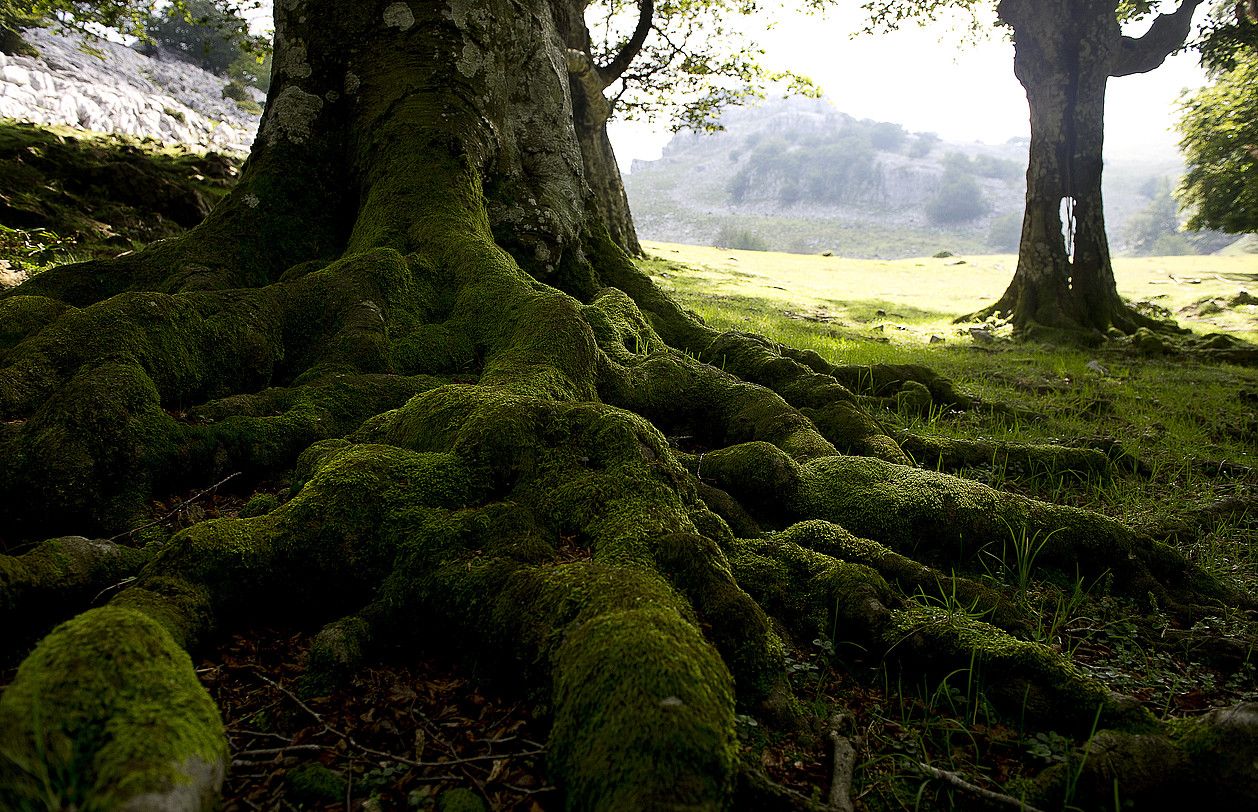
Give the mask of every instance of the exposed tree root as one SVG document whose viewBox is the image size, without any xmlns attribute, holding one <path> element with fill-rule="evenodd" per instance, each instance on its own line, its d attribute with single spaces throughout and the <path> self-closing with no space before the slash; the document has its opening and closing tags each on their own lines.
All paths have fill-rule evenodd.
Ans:
<svg viewBox="0 0 1258 812">
<path fill-rule="evenodd" d="M 121 261 L 54 270 L 0 297 L 1 530 L 13 542 L 87 529 L 117 536 L 145 523 L 150 498 L 212 483 L 234 470 L 246 481 L 284 473 L 292 486 L 284 502 L 253 516 L 201 521 L 140 551 L 61 539 L 0 563 L 0 606 L 11 612 L 65 591 L 71 611 L 118 577 L 140 572 L 107 602 L 59 626 L 34 649 L 0 699 L 0 805 L 122 806 L 152 797 L 183 809 L 209 806 L 227 762 L 222 726 L 185 653 L 221 628 L 293 615 L 321 626 L 309 662 L 309 688 L 343 678 L 383 645 L 443 643 L 517 679 L 550 717 L 549 768 L 570 809 L 721 809 L 754 782 L 740 763 L 735 712 L 790 726 L 801 716 L 786 676 L 786 636 L 853 644 L 903 670 L 937 676 L 970 668 L 1004 717 L 1087 736 L 1092 725 L 1190 740 L 1203 775 L 1226 758 L 1189 724 L 1181 736 L 1025 634 L 1030 617 L 977 574 L 987 563 L 994 584 L 1022 566 L 1113 579 L 1115 589 L 1173 612 L 1245 599 L 1167 548 L 1104 516 L 1011 495 L 939 472 L 920 470 L 860 398 L 975 405 L 928 369 L 886 366 L 841 368 L 750 334 L 713 332 L 654 287 L 580 210 L 579 158 L 547 126 L 570 115 L 562 88 L 551 88 L 546 15 L 495 1 L 465 21 L 413 3 L 424 24 L 380 27 L 377 4 L 335 5 L 341 24 L 364 36 L 413 37 L 406 54 L 452 53 L 450 60 L 391 60 L 385 47 L 354 56 L 360 101 L 334 135 L 294 132 L 286 118 L 268 126 L 240 186 L 202 230 Z M 345 88 L 335 27 L 302 43 L 302 82 Z M 353 175 L 354 183 L 331 191 L 307 188 L 322 163 Z M 1065 466 L 1101 466 L 1100 456 L 1084 449 L 1049 449 Z M 465 37 L 495 64 L 459 73 Z M 913 598 L 935 593 L 954 597 L 984 619 Z M 87 551 L 87 561 L 64 566 L 55 556 Z M 290 75 L 273 92 L 298 89 Z M 959 463 L 975 446 L 951 449 Z"/>
</svg>

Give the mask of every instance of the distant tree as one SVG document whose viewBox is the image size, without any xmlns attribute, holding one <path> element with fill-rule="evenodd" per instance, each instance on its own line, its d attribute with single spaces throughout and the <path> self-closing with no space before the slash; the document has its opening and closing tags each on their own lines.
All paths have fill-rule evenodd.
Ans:
<svg viewBox="0 0 1258 812">
<path fill-rule="evenodd" d="M 745 227 L 740 228 L 727 225 L 723 225 L 718 233 L 713 243 L 714 247 L 736 250 L 759 251 L 767 251 L 771 250 L 767 241 L 759 234 Z"/>
<path fill-rule="evenodd" d="M 870 142 L 876 150 L 888 152 L 897 152 L 902 148 L 907 139 L 907 133 L 901 125 L 889 122 L 874 122 L 870 129 Z"/>
<path fill-rule="evenodd" d="M 163 46 L 167 52 L 184 61 L 221 76 L 227 75 L 232 66 L 244 61 L 258 64 L 257 57 L 267 50 L 264 39 L 250 35 L 248 22 L 241 15 L 239 6 L 230 0 L 185 0 L 181 8 L 172 6 L 161 10 L 149 17 L 144 26 L 147 40 L 154 45 Z"/>
<path fill-rule="evenodd" d="M 923 158 L 929 156 L 935 147 L 940 143 L 941 139 L 939 135 L 933 132 L 921 132 L 914 135 L 908 151 L 909 157 L 916 158 Z"/>
<path fill-rule="evenodd" d="M 966 169 L 954 163 L 946 167 L 939 186 L 926 205 L 926 212 L 931 221 L 938 225 L 953 225 L 971 221 L 990 212 L 992 207 L 973 175 Z"/>
<path fill-rule="evenodd" d="M 1258 232 L 1258 11 L 1253 3 L 1239 3 L 1234 7 L 1218 9 L 1201 44 L 1202 61 L 1214 82 L 1186 99 L 1179 125 L 1182 147 L 1188 168 L 1179 190 L 1180 200 L 1189 212 L 1189 229 L 1216 229 L 1234 234 Z"/>
<path fill-rule="evenodd" d="M 1155 180 L 1148 205 L 1130 218 L 1125 228 L 1126 241 L 1132 254 L 1140 256 L 1166 255 L 1165 250 L 1172 247 L 1177 255 L 1197 253 L 1180 233 L 1179 207 L 1172 193 L 1170 183 L 1165 177 Z M 1178 242 L 1172 238 L 1179 238 Z"/>
<path fill-rule="evenodd" d="M 1017 252 L 1021 236 L 1022 214 L 1018 212 L 1010 212 L 996 217 L 990 223 L 987 242 L 990 249 L 1000 252 Z"/>
<path fill-rule="evenodd" d="M 12 49 L 31 51 L 31 47 L 20 36 L 20 30 L 36 26 L 51 25 L 95 37 L 101 28 L 110 29 L 125 35 L 146 39 L 149 23 L 159 14 L 172 14 L 189 20 L 192 15 L 191 8 L 197 0 L 0 0 L 0 45 L 7 53 Z M 214 5 L 239 12 L 245 9 L 259 7 L 261 0 L 215 0 Z"/>
<path fill-rule="evenodd" d="M 1008 289 L 995 304 L 974 316 L 983 317 L 997 311 L 1010 316 L 1020 332 L 1103 333 L 1112 328 L 1129 333 L 1141 326 L 1162 327 L 1138 313 L 1120 299 L 1114 279 L 1104 221 L 1101 188 L 1104 106 L 1108 78 L 1152 71 L 1187 40 L 1193 13 L 1202 0 L 1180 0 L 1173 12 L 1157 15 L 1147 33 L 1139 38 L 1124 36 L 1120 23 L 1152 15 L 1159 3 L 1137 0 L 867 0 L 862 4 L 870 16 L 869 30 L 890 30 L 909 20 L 925 21 L 951 8 L 969 12 L 979 27 L 983 9 L 994 9 L 999 23 L 1011 30 L 1015 49 L 1014 72 L 1026 90 L 1030 109 L 1031 135 L 1026 204 L 1017 271 Z"/>
</svg>

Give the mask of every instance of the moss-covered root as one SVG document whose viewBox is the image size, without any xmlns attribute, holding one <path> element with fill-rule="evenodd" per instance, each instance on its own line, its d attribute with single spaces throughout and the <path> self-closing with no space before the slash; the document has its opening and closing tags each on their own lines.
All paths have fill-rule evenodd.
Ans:
<svg viewBox="0 0 1258 812">
<path fill-rule="evenodd" d="M 947 568 L 976 563 L 981 553 L 988 564 L 997 560 L 1010 572 L 1044 568 L 1094 577 L 1110 572 L 1118 589 L 1137 596 L 1151 595 L 1166 606 L 1204 600 L 1248 602 L 1246 598 L 1202 572 L 1171 547 L 1136 536 L 1125 525 L 1102 515 L 1003 493 L 984 485 L 945 474 L 886 463 L 878 459 L 834 456 L 815 459 L 800 465 L 769 443 L 746 443 L 705 454 L 691 461 L 691 470 L 740 501 L 756 518 L 770 525 L 797 520 L 822 518 L 906 555 Z"/>
<path fill-rule="evenodd" d="M 953 687 L 974 686 L 1007 718 L 1086 735 L 1096 726 L 1139 728 L 1152 724 L 1152 717 L 1133 701 L 1112 693 L 1095 680 L 1083 674 L 1071 661 L 1047 646 L 1016 638 L 989 624 L 947 609 L 911 604 L 893 612 L 882 636 L 889 657 L 906 666 L 911 672 L 939 680 L 960 679 L 962 686 L 953 681 Z"/>
<path fill-rule="evenodd" d="M 852 393 L 827 373 L 816 371 L 809 362 L 826 369 L 830 366 L 814 352 L 803 356 L 760 336 L 738 332 L 720 333 L 704 326 L 698 317 L 684 310 L 652 283 L 625 255 L 606 244 L 599 258 L 599 271 L 605 280 L 628 296 L 646 318 L 653 332 L 670 346 L 685 351 L 743 381 L 770 389 L 810 420 L 825 438 L 842 450 L 906 464 L 910 461 L 896 443 L 860 404 Z M 640 333 L 624 336 L 634 343 L 649 346 L 648 336 Z M 600 346 L 608 353 L 610 344 L 600 341 Z"/>
<path fill-rule="evenodd" d="M 1045 772 L 1038 781 L 1041 807 L 1067 806 L 1089 809 L 1113 808 L 1116 800 L 1125 808 L 1165 810 L 1191 809 L 1258 809 L 1258 704 L 1246 703 L 1226 709 L 1219 709 L 1198 718 L 1175 720 L 1161 728 L 1140 733 L 1106 730 L 1096 735 L 1065 763 Z"/>
<path fill-rule="evenodd" d="M 948 438 L 919 435 L 904 435 L 898 437 L 901 447 L 918 464 L 935 470 L 956 471 L 963 468 L 989 465 L 995 468 L 1023 474 L 1055 474 L 1071 472 L 1079 474 L 1105 474 L 1114 463 L 1107 454 L 1092 448 L 1045 444 L 1030 444 Z"/>
<path fill-rule="evenodd" d="M 145 550 L 126 547 L 104 540 L 70 536 L 45 541 L 21 556 L 0 556 L 0 627 L 7 631 L 0 648 L 0 656 L 7 654 L 7 646 L 18 644 L 27 634 L 42 630 L 33 625 L 64 618 L 86 607 L 94 596 L 137 572 L 150 556 Z"/>
<path fill-rule="evenodd" d="M 0 696 L 0 807 L 11 809 L 51 808 L 62 809 L 199 810 L 213 808 L 226 770 L 228 753 L 223 726 L 212 700 L 198 682 L 191 661 L 161 624 L 134 610 L 118 607 L 96 608 L 65 623 L 44 639 L 22 665 L 14 682 Z"/>
<path fill-rule="evenodd" d="M 1102 685 L 1080 673 L 1068 660 L 1048 647 L 1016 638 L 1002 630 L 961 613 L 903 603 L 876 572 L 865 565 L 841 560 L 803 547 L 783 538 L 790 535 L 803 539 L 808 533 L 790 531 L 768 540 L 737 540 L 729 558 L 737 578 L 760 604 L 806 639 L 817 634 L 838 646 L 850 642 L 936 680 L 947 680 L 961 674 L 966 685 L 977 686 L 1005 717 L 1082 733 L 1088 731 L 1102 710 L 1106 724 L 1145 724 L 1148 717 L 1110 694 Z"/>
<path fill-rule="evenodd" d="M 555 718 L 552 733 L 551 767 L 565 779 L 567 808 L 583 810 L 722 810 L 733 785 L 736 751 L 733 723 L 733 687 L 723 664 L 695 627 L 669 609 L 644 608 L 604 614 L 569 631 L 555 661 Z"/>
<path fill-rule="evenodd" d="M 923 596 L 927 599 L 954 600 L 1001 629 L 1017 634 L 1029 631 L 1030 622 L 1024 610 L 1020 609 L 996 590 L 976 580 L 953 573 L 947 574 L 902 555 L 875 541 L 858 537 L 838 525 L 822 520 L 806 520 L 793 525 L 773 537 L 773 541 L 782 544 L 793 544 L 850 563 L 870 568 L 904 595 Z"/>
<path fill-rule="evenodd" d="M 794 509 L 797 516 L 829 519 L 859 536 L 875 539 L 903 553 L 944 564 L 972 562 L 981 554 L 990 561 L 997 560 L 1010 572 L 1047 568 L 1071 576 L 1112 574 L 1116 588 L 1141 597 L 1151 595 L 1168 606 L 1207 600 L 1249 602 L 1242 595 L 1201 571 L 1173 548 L 1135 535 L 1122 523 L 1100 514 L 1004 493 L 981 484 L 940 473 L 892 465 L 870 458 L 833 457 L 815 460 L 801 467 L 800 486 Z"/>
</svg>

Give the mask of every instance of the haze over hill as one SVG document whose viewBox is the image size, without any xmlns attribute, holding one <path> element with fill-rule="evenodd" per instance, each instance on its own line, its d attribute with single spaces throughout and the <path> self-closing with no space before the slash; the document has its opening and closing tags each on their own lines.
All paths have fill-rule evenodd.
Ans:
<svg viewBox="0 0 1258 812">
<path fill-rule="evenodd" d="M 1024 197 L 1028 140 L 1019 137 L 998 145 L 944 141 L 931 132 L 909 132 L 896 123 L 854 119 L 821 100 L 792 99 L 729 111 L 724 118 L 725 131 L 711 134 L 679 133 L 668 143 L 659 161 L 635 161 L 625 181 L 640 235 L 646 239 L 811 253 L 825 251 L 856 257 L 902 258 L 940 252 L 1004 252 L 1016 250 Z M 1128 222 L 1172 186 L 1182 169 L 1178 154 L 1169 151 L 1162 156 L 1107 157 L 1105 185 L 1107 226 L 1116 252 L 1128 248 Z"/>
</svg>

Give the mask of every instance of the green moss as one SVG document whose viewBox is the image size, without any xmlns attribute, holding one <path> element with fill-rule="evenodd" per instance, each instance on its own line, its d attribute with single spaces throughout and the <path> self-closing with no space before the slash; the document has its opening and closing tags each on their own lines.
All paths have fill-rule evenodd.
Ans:
<svg viewBox="0 0 1258 812">
<path fill-rule="evenodd" d="M 462 788 L 457 788 L 443 792 L 439 797 L 437 804 L 438 812 L 484 812 L 486 808 L 485 804 L 480 797 L 470 790 Z"/>
<path fill-rule="evenodd" d="M 766 540 L 737 540 L 729 557 L 737 579 L 766 611 L 783 620 L 804 638 L 822 637 L 865 644 L 877 637 L 887 622 L 887 605 L 892 603 L 892 593 L 883 578 L 868 567 L 835 559 L 774 537 Z"/>
<path fill-rule="evenodd" d="M 771 524 L 779 524 L 786 518 L 791 499 L 799 490 L 801 483 L 801 468 L 786 452 L 767 442 L 748 442 L 707 453 L 695 461 L 695 473 L 700 477 L 714 483 L 732 496 L 755 517 Z"/>
<path fill-rule="evenodd" d="M 906 381 L 893 397 L 898 411 L 911 414 L 927 414 L 934 403 L 929 389 L 922 384 L 915 381 Z"/>
<path fill-rule="evenodd" d="M 650 808 L 722 809 L 733 782 L 736 764 L 732 684 L 718 656 L 690 624 L 672 611 L 646 608 L 602 615 L 568 632 L 555 664 L 556 717 L 552 728 L 551 769 L 565 780 L 568 808 L 595 810 L 634 810 Z"/>
<path fill-rule="evenodd" d="M 845 561 L 866 566 L 897 587 L 901 594 L 952 595 L 1002 629 L 1024 632 L 1027 627 L 1027 617 L 995 590 L 979 582 L 958 576 L 953 569 L 949 575 L 927 566 L 871 540 L 857 537 L 838 525 L 822 520 L 806 520 L 792 525 L 774 537 L 775 541 L 794 544 Z"/>
<path fill-rule="evenodd" d="M 279 498 L 274 494 L 263 492 L 253 494 L 241 509 L 239 514 L 241 518 L 250 518 L 264 515 L 274 510 L 280 503 Z"/>
<path fill-rule="evenodd" d="M 0 797 L 7 808 L 23 808 L 53 801 L 58 808 L 113 809 L 139 798 L 167 799 L 173 808 L 198 808 L 212 804 L 223 779 L 228 756 L 224 732 L 216 708 L 195 677 L 192 662 L 161 625 L 132 609 L 105 607 L 90 611 L 60 626 L 24 661 L 15 679 L 0 698 Z"/>
<path fill-rule="evenodd" d="M 1128 527 L 1109 517 L 1076 508 L 1049 504 L 997 491 L 985 485 L 936 472 L 904 467 L 869 458 L 831 457 L 811 461 L 802 467 L 801 486 L 789 507 L 794 516 L 826 519 L 862 537 L 873 539 L 903 554 L 951 567 L 973 561 L 980 551 L 1000 558 L 1009 568 L 1033 555 L 1032 565 L 1096 578 L 1108 571 L 1114 573 L 1117 588 L 1142 597 L 1151 593 L 1161 601 L 1181 592 L 1191 578 L 1197 578 L 1197 572 L 1177 551 L 1135 536 Z M 1227 591 L 1214 583 L 1213 594 L 1223 596 Z"/>
<path fill-rule="evenodd" d="M 338 773 L 319 763 L 301 764 L 285 774 L 285 781 L 288 787 L 288 796 L 291 800 L 301 804 L 340 803 L 345 801 L 348 781 Z"/>
<path fill-rule="evenodd" d="M 774 695 L 788 693 L 784 678 L 784 648 L 764 610 L 739 586 L 721 549 L 712 541 L 697 535 L 678 533 L 659 539 L 657 557 L 660 568 L 694 608 L 709 638 L 716 647 L 733 674 L 740 704 L 750 706 L 764 702 Z"/>
<path fill-rule="evenodd" d="M 4 642 L 17 645 L 28 632 L 46 629 L 54 622 L 84 608 L 102 591 L 136 573 L 150 557 L 150 551 L 121 546 L 105 540 L 93 540 L 75 536 L 48 540 L 21 556 L 0 556 L 0 624 L 9 630 L 11 636 Z"/>
<path fill-rule="evenodd" d="M 164 473 L 164 462 L 175 458 L 179 432 L 173 421 L 160 409 L 156 390 L 147 375 L 134 364 L 111 363 L 81 370 L 16 432 L 6 437 L 0 451 L 9 461 L 0 472 L 1 483 L 12 498 L 4 500 L 3 517 L 12 522 L 35 523 L 52 530 L 86 517 L 106 526 L 123 523 L 143 508 L 154 477 Z"/>
<path fill-rule="evenodd" d="M 1008 718 L 1030 720 L 1079 733 L 1091 731 L 1099 710 L 1102 726 L 1147 724 L 1151 718 L 1146 711 L 1121 704 L 1101 684 L 1083 674 L 1070 660 L 1045 645 L 1021 640 L 989 624 L 963 614 L 934 607 L 911 605 L 893 612 L 883 641 L 899 659 L 941 677 L 954 669 L 968 669 L 972 679 Z"/>
</svg>

